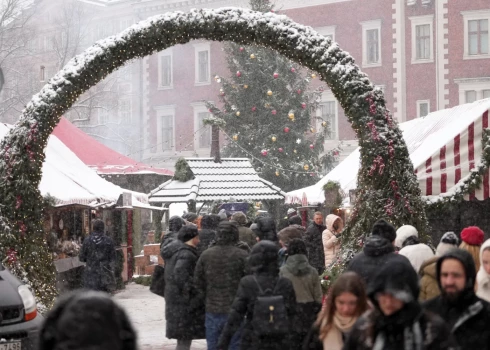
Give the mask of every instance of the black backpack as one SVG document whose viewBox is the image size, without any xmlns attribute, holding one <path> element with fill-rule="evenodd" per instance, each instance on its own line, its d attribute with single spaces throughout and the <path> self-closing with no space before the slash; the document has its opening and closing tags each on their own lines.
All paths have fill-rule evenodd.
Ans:
<svg viewBox="0 0 490 350">
<path fill-rule="evenodd" d="M 253 318 L 251 322 L 256 335 L 261 337 L 265 336 L 269 337 L 282 336 L 289 333 L 289 322 L 283 296 L 281 295 L 274 295 L 276 291 L 278 282 L 276 284 L 273 291 L 269 289 L 263 291 L 255 276 L 253 277 L 259 289 L 259 295 L 254 305 Z"/>
</svg>

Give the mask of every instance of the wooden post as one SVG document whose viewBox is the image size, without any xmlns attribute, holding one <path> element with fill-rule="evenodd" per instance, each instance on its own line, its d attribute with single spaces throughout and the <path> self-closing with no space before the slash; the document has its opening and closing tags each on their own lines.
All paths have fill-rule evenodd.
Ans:
<svg viewBox="0 0 490 350">
<path fill-rule="evenodd" d="M 210 157 L 214 158 L 214 163 L 220 163 L 221 161 L 220 155 L 219 134 L 219 129 L 218 125 L 213 124 L 211 127 L 212 136 Z"/>
</svg>

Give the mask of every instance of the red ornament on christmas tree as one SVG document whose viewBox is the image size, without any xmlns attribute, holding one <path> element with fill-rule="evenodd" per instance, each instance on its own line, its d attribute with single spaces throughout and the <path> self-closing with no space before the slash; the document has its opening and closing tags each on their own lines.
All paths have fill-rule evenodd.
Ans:
<svg viewBox="0 0 490 350">
<path fill-rule="evenodd" d="M 306 103 L 302 103 L 301 105 L 303 109 L 306 109 Z"/>
<path fill-rule="evenodd" d="M 285 127 L 284 130 L 285 133 L 289 133 L 290 129 L 289 127 Z"/>
<path fill-rule="evenodd" d="M 302 90 L 300 89 L 298 89 L 297 92 L 297 94 L 301 94 Z"/>
<path fill-rule="evenodd" d="M 291 72 L 295 73 L 296 71 L 296 70 L 293 66 L 291 69 Z"/>
<path fill-rule="evenodd" d="M 255 112 L 257 108 L 255 107 L 257 106 L 253 106 L 252 108 L 252 112 Z"/>
<path fill-rule="evenodd" d="M 276 79 L 280 76 L 279 75 L 276 71 L 273 75 L 274 79 Z"/>
<path fill-rule="evenodd" d="M 314 149 L 314 145 L 312 144 L 309 145 L 310 149 L 314 150 L 312 149 Z"/>
<path fill-rule="evenodd" d="M 276 110 L 272 110 L 271 112 L 274 116 L 275 114 L 276 116 L 277 112 Z"/>
<path fill-rule="evenodd" d="M 278 150 L 281 154 L 283 152 L 283 148 L 278 148 Z"/>
<path fill-rule="evenodd" d="M 261 153 L 263 157 L 264 155 L 264 157 L 268 155 L 268 151 L 266 150 L 262 150 Z"/>
<path fill-rule="evenodd" d="M 241 77 L 241 72 L 239 71 L 237 71 L 236 75 L 237 77 Z"/>
<path fill-rule="evenodd" d="M 239 49 L 240 52 L 243 52 L 244 50 L 243 46 L 242 48 L 241 46 Z"/>
</svg>

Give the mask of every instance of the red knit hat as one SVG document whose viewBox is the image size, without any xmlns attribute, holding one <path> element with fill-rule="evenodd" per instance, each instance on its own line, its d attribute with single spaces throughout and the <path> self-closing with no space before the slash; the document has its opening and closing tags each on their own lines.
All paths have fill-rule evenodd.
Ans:
<svg viewBox="0 0 490 350">
<path fill-rule="evenodd" d="M 481 246 L 483 244 L 484 240 L 484 233 L 479 227 L 475 226 L 469 226 L 471 227 L 464 228 L 461 233 L 461 239 L 468 244 L 471 245 Z"/>
</svg>

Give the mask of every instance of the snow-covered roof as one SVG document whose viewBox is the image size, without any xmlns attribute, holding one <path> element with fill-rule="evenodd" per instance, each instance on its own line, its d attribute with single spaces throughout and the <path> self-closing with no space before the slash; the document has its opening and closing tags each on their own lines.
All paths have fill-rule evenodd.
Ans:
<svg viewBox="0 0 490 350">
<path fill-rule="evenodd" d="M 235 200 L 268 200 L 283 199 L 285 194 L 281 189 L 269 182 L 259 177 L 247 158 L 223 158 L 220 163 L 215 163 L 213 158 L 185 158 L 195 177 L 194 179 L 184 182 L 173 180 L 169 180 L 150 193 L 149 197 L 150 203 L 170 203 L 185 202 L 192 200 L 199 202 L 234 199 Z"/>
<path fill-rule="evenodd" d="M 42 177 L 39 186 L 39 190 L 43 196 L 50 195 L 55 197 L 57 201 L 55 206 L 61 206 L 75 204 L 91 206 L 95 207 L 103 203 L 114 204 L 124 192 L 130 193 L 134 201 L 148 203 L 148 199 L 147 195 L 142 193 L 126 190 L 105 180 L 94 171 L 87 166 L 66 146 L 56 137 L 51 134 L 45 151 L 46 157 L 42 169 Z M 3 138 L 12 127 L 11 125 L 0 123 L 0 139 Z"/>
<path fill-rule="evenodd" d="M 482 141 L 483 129 L 487 129 L 490 106 L 490 98 L 469 104 L 460 105 L 452 108 L 433 112 L 425 117 L 412 120 L 399 125 L 403 133 L 418 180 L 423 195 L 428 199 L 452 194 L 479 163 L 482 155 Z M 300 203 L 305 194 L 309 204 L 318 204 L 324 201 L 323 185 L 330 180 L 339 182 L 343 191 L 348 194 L 349 190 L 356 188 L 360 161 L 360 153 L 358 148 L 336 167 L 318 182 L 314 185 L 287 193 L 286 203 Z M 489 197 L 489 185 L 486 180 L 480 190 L 476 192 L 474 197 L 481 200 Z M 344 202 L 348 204 L 348 195 Z"/>
</svg>

